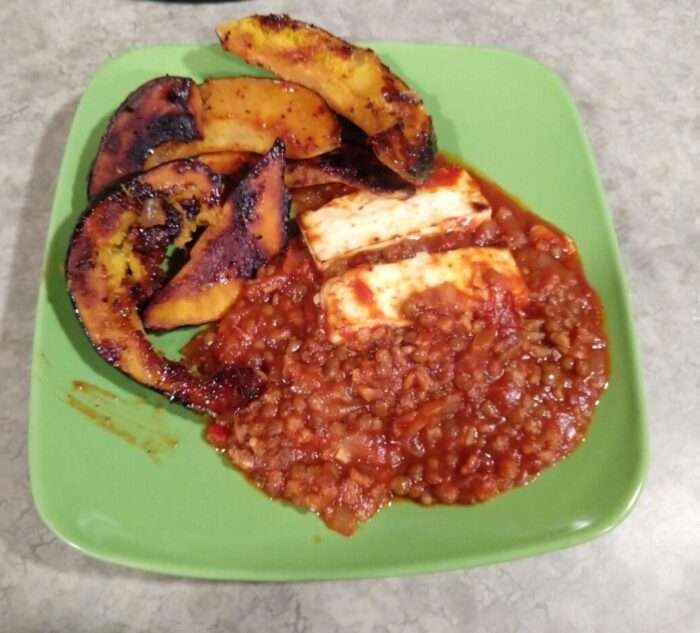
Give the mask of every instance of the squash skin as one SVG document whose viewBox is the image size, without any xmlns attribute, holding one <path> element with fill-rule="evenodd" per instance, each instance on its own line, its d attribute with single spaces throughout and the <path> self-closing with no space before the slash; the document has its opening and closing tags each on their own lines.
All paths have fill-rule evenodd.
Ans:
<svg viewBox="0 0 700 633">
<path fill-rule="evenodd" d="M 412 195 L 415 191 L 415 186 L 403 179 L 380 162 L 369 149 L 363 146 L 345 144 L 336 150 L 307 159 L 295 160 L 287 160 L 284 175 L 285 186 L 292 191 L 336 184 L 342 184 L 351 189 L 369 190 L 373 193 L 404 197 Z M 224 151 L 199 155 L 195 157 L 215 172 L 225 177 L 233 186 L 241 180 L 260 159 L 260 155 L 249 152 L 233 151 Z"/>
<path fill-rule="evenodd" d="M 310 88 L 322 96 L 334 111 L 344 116 L 368 135 L 367 142 L 381 161 L 405 179 L 418 183 L 428 175 L 435 155 L 435 142 L 432 121 L 418 95 L 384 65 L 372 50 L 356 47 L 318 27 L 292 19 L 287 15 L 252 15 L 220 25 L 215 29 L 224 49 L 285 79 Z"/>
<path fill-rule="evenodd" d="M 235 301 L 245 279 L 253 277 L 259 267 L 267 263 L 286 246 L 289 234 L 290 199 L 283 181 L 285 162 L 284 156 L 285 148 L 281 141 L 276 141 L 272 148 L 257 163 L 226 199 L 217 218 L 209 225 L 192 249 L 189 260 L 173 279 L 156 293 L 143 312 L 144 325 L 149 329 L 168 330 L 185 325 L 195 325 L 214 321 L 220 318 Z"/>
<path fill-rule="evenodd" d="M 209 222 L 220 210 L 222 191 L 221 179 L 204 165 L 192 160 L 175 162 L 118 182 L 91 202 L 75 228 L 67 255 L 66 272 L 69 293 L 78 317 L 92 344 L 105 360 L 137 381 L 193 409 L 214 414 L 234 410 L 260 395 L 264 384 L 253 371 L 247 368 L 230 367 L 210 376 L 194 374 L 182 363 L 168 359 L 153 347 L 146 335 L 138 310 L 162 283 L 163 274 L 161 267 L 169 244 L 185 244 L 198 226 Z"/>
<path fill-rule="evenodd" d="M 349 187 L 366 190 L 379 194 L 406 196 L 412 195 L 416 188 L 384 165 L 365 147 L 346 144 L 337 150 L 305 160 L 288 161 L 285 176 L 285 184 L 291 189 L 333 183 L 343 183 Z"/>
<path fill-rule="evenodd" d="M 174 140 L 191 141 L 200 137 L 201 98 L 196 84 L 189 78 L 165 76 L 157 78 L 145 83 L 131 93 L 115 111 L 101 140 L 88 180 L 88 198 L 92 198 L 113 182 L 129 174 L 141 171 L 146 160 L 155 147 L 165 142 Z"/>
</svg>

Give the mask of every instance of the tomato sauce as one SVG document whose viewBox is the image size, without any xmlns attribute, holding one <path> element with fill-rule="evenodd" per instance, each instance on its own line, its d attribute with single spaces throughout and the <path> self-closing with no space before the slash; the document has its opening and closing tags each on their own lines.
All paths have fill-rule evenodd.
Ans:
<svg viewBox="0 0 700 633">
<path fill-rule="evenodd" d="M 510 301 L 473 310 L 453 287 L 443 286 L 414 296 L 403 306 L 413 325 L 401 328 L 363 328 L 352 346 L 331 344 L 317 296 L 324 279 L 300 237 L 293 238 L 284 256 L 261 270 L 222 321 L 196 336 L 184 350 L 188 362 L 204 374 L 231 364 L 253 367 L 267 385 L 263 395 L 245 408 L 213 419 L 207 433 L 210 442 L 272 497 L 287 499 L 320 515 L 329 527 L 347 535 L 393 499 L 406 498 L 422 504 L 482 502 L 531 479 L 572 452 L 584 438 L 597 403 L 607 384 L 609 361 L 601 302 L 585 278 L 574 244 L 566 234 L 526 210 L 491 182 L 475 175 L 492 209 L 492 218 L 473 229 L 398 243 L 336 264 L 327 276 L 359 263 L 396 261 L 423 252 L 473 246 L 506 246 L 511 249 L 529 289 L 530 302 L 522 311 Z M 452 168 L 443 162 L 431 179 L 438 183 L 450 178 Z M 359 297 L 368 289 L 354 288 Z"/>
</svg>

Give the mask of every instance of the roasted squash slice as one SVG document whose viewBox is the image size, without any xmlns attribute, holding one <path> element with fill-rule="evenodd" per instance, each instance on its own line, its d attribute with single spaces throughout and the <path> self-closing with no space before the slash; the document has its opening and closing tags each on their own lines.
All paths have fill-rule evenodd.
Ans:
<svg viewBox="0 0 700 633">
<path fill-rule="evenodd" d="M 237 151 L 243 156 L 252 152 L 263 155 L 279 137 L 285 144 L 288 156 L 299 159 L 308 158 L 339 148 L 341 136 L 340 127 L 334 114 L 321 98 L 309 89 L 287 82 L 264 78 L 239 77 L 210 79 L 198 85 L 189 79 L 174 77 L 161 77 L 145 84 L 128 96 L 113 116 L 101 141 L 88 184 L 88 194 L 91 199 L 102 189 L 122 177 L 148 169 L 172 160 L 223 151 Z"/>
<path fill-rule="evenodd" d="M 92 201 L 79 222 L 72 237 L 66 263 L 68 288 L 77 313 L 92 344 L 104 359 L 139 382 L 195 409 L 212 413 L 234 410 L 260 394 L 262 383 L 254 372 L 246 368 L 231 367 L 209 376 L 194 375 L 184 364 L 166 358 L 152 346 L 145 333 L 139 314 L 139 307 L 149 299 L 162 282 L 161 266 L 170 245 L 184 246 L 197 228 L 214 222 L 221 213 L 221 178 L 198 161 L 186 160 L 171 163 L 121 182 Z"/>
<path fill-rule="evenodd" d="M 214 172 L 227 177 L 235 183 L 239 182 L 261 158 L 261 155 L 252 152 L 238 151 L 223 151 L 204 154 L 194 157 L 207 166 Z"/>
<path fill-rule="evenodd" d="M 147 158 L 155 147 L 167 141 L 190 141 L 199 137 L 198 122 L 201 110 L 201 100 L 197 86 L 191 79 L 179 77 L 160 77 L 147 82 L 131 93 L 115 112 L 103 136 L 89 178 L 88 195 L 91 199 L 104 188 L 116 180 L 128 174 L 141 171 Z"/>
<path fill-rule="evenodd" d="M 294 212 L 298 215 L 306 211 L 312 211 L 320 208 L 335 199 L 358 190 L 341 182 L 327 182 L 329 183 L 312 185 L 304 187 L 298 187 L 290 190 Z"/>
<path fill-rule="evenodd" d="M 222 24 L 216 30 L 224 48 L 247 62 L 266 68 L 283 79 L 301 84 L 317 92 L 334 110 L 354 123 L 368 135 L 368 142 L 381 161 L 404 178 L 419 182 L 427 175 L 435 154 L 432 121 L 417 94 L 387 68 L 371 50 L 356 47 L 320 28 L 292 19 L 286 15 L 254 15 Z"/>
<path fill-rule="evenodd" d="M 406 196 L 414 193 L 415 187 L 382 164 L 367 148 L 350 145 L 344 145 L 337 150 L 306 160 L 289 161 L 285 173 L 285 183 L 290 189 L 332 183 L 342 183 L 350 187 L 367 190 L 377 194 L 394 194 Z"/>
<path fill-rule="evenodd" d="M 286 186 L 291 189 L 333 183 L 343 183 L 351 187 L 370 191 L 379 194 L 408 195 L 415 193 L 415 187 L 382 164 L 367 148 L 350 145 L 344 145 L 339 149 L 308 159 L 286 161 L 284 180 Z M 223 151 L 199 155 L 195 158 L 209 167 L 212 171 L 229 177 L 235 182 L 239 181 L 256 163 L 260 158 L 260 154 L 238 151 Z"/>
<path fill-rule="evenodd" d="M 334 114 L 321 98 L 311 90 L 288 82 L 265 78 L 235 77 L 208 79 L 198 86 L 202 101 L 201 140 L 184 143 L 174 142 L 160 145 L 147 160 L 146 168 L 175 159 L 226 150 L 234 150 L 265 153 L 279 137 L 285 144 L 287 155 L 291 158 L 308 158 L 336 149 L 340 144 L 340 126 Z"/>
<path fill-rule="evenodd" d="M 170 330 L 181 326 L 205 323 L 219 319 L 235 300 L 242 286 L 242 280 L 253 276 L 258 268 L 280 252 L 288 240 L 289 197 L 283 183 L 284 163 L 284 144 L 278 140 L 240 183 L 224 204 L 219 215 L 213 219 L 192 249 L 187 263 L 170 282 L 155 294 L 143 313 L 144 324 L 150 329 Z"/>
</svg>

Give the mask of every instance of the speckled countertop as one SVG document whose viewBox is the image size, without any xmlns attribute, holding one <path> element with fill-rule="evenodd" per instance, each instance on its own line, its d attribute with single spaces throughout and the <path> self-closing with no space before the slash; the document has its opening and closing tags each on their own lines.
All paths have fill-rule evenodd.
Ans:
<svg viewBox="0 0 700 633">
<path fill-rule="evenodd" d="M 2 311 L 0 361 L 0 632 L 237 631 L 538 631 L 691 632 L 700 631 L 700 245 L 700 6 L 695 0 L 580 2 L 512 0 L 508 2 L 363 0 L 346 3 L 325 0 L 164 4 L 145 0 L 30 0 L 0 3 L 0 186 L 4 225 L 0 235 L 0 297 Z M 26 430 L 33 320 L 48 213 L 69 125 L 86 82 L 106 60 L 137 46 L 212 40 L 212 25 L 238 14 L 283 10 L 349 37 L 472 44 L 505 48 L 533 56 L 555 70 L 569 86 L 582 115 L 602 175 L 628 275 L 643 360 L 651 433 L 652 461 L 646 490 L 630 518 L 609 535 L 572 549 L 532 559 L 466 571 L 396 579 L 298 584 L 209 583 L 151 575 L 96 562 L 56 539 L 42 523 L 33 506 L 27 473 Z"/>
</svg>

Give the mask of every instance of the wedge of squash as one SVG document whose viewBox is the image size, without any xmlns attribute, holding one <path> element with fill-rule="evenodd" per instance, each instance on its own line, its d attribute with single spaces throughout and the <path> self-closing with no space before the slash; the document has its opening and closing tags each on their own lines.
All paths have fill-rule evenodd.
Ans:
<svg viewBox="0 0 700 633">
<path fill-rule="evenodd" d="M 284 142 L 289 156 L 298 159 L 309 158 L 339 148 L 341 140 L 340 126 L 333 112 L 317 94 L 301 86 L 273 79 L 244 77 L 208 79 L 199 86 L 189 79 L 178 77 L 160 77 L 146 83 L 131 93 L 115 112 L 102 138 L 88 182 L 88 194 L 91 198 L 116 180 L 172 160 L 219 152 L 237 152 L 241 158 L 251 153 L 264 154 L 278 138 Z"/>
<path fill-rule="evenodd" d="M 146 162 L 146 168 L 171 160 L 227 150 L 233 150 L 262 153 L 266 152 L 278 138 L 283 141 L 289 158 L 308 158 L 336 149 L 340 144 L 340 127 L 336 118 L 322 99 L 311 90 L 288 82 L 265 78 L 235 77 L 208 79 L 198 86 L 202 101 L 201 129 L 203 138 L 197 141 L 165 143 L 154 150 Z"/>
<path fill-rule="evenodd" d="M 191 79 L 179 77 L 160 77 L 147 82 L 130 94 L 113 115 L 103 136 L 89 178 L 87 195 L 91 198 L 117 179 L 142 170 L 144 163 L 154 148 L 167 141 L 192 141 L 200 136 L 198 124 L 201 111 L 201 100 L 197 86 Z"/>
<path fill-rule="evenodd" d="M 388 194 L 404 197 L 415 193 L 415 187 L 382 164 L 368 148 L 345 144 L 338 149 L 309 159 L 287 160 L 284 175 L 285 186 L 291 189 L 306 188 L 341 182 L 349 187 L 368 191 L 378 194 Z M 261 156 L 250 152 L 234 151 L 223 151 L 199 155 L 195 157 L 215 172 L 228 177 L 234 182 L 238 182 L 255 164 Z"/>
<path fill-rule="evenodd" d="M 234 302 L 241 288 L 244 279 L 252 277 L 258 268 L 280 252 L 287 242 L 290 204 L 288 195 L 283 183 L 284 163 L 284 144 L 278 140 L 241 182 L 226 201 L 217 217 L 213 218 L 192 249 L 189 260 L 173 279 L 155 294 L 143 313 L 144 325 L 150 329 L 168 330 L 187 325 L 203 324 L 219 319 Z"/>
<path fill-rule="evenodd" d="M 282 78 L 305 86 L 317 92 L 334 110 L 354 123 L 368 135 L 368 142 L 381 161 L 404 178 L 418 183 L 427 175 L 435 154 L 432 121 L 418 95 L 384 65 L 374 52 L 368 49 L 358 48 L 320 28 L 292 19 L 286 15 L 254 15 L 220 25 L 216 30 L 224 48 L 247 62 L 261 66 Z"/>
<path fill-rule="evenodd" d="M 382 164 L 367 148 L 350 145 L 344 145 L 337 150 L 305 160 L 288 161 L 285 175 L 285 184 L 291 188 L 306 187 L 336 182 L 355 188 L 369 191 L 378 194 L 393 194 L 403 196 L 411 195 L 415 191 L 415 187 Z"/>
<path fill-rule="evenodd" d="M 92 344 L 104 359 L 137 381 L 195 409 L 215 414 L 233 410 L 259 395 L 263 385 L 255 373 L 247 368 L 230 367 L 208 376 L 194 374 L 182 363 L 168 359 L 155 349 L 147 337 L 139 315 L 139 307 L 147 302 L 162 282 L 161 266 L 169 245 L 184 246 L 198 228 L 214 222 L 221 213 L 221 179 L 206 166 L 196 161 L 187 160 L 174 162 L 122 181 L 93 200 L 85 211 L 72 236 L 66 264 L 68 289 L 77 313 Z"/>
<path fill-rule="evenodd" d="M 208 166 L 212 171 L 228 178 L 237 184 L 240 181 L 260 159 L 262 155 L 251 152 L 241 151 L 223 151 L 199 155 L 194 158 Z"/>
<path fill-rule="evenodd" d="M 306 211 L 313 211 L 319 209 L 333 200 L 357 191 L 356 189 L 340 182 L 330 182 L 326 183 L 294 188 L 290 190 L 294 212 L 297 216 Z"/>
</svg>

